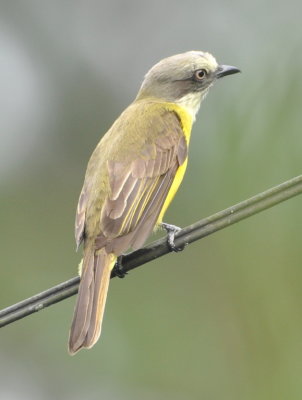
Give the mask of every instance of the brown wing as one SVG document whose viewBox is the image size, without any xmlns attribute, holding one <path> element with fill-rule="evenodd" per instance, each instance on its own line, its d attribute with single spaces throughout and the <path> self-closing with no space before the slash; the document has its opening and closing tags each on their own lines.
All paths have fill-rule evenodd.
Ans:
<svg viewBox="0 0 302 400">
<path fill-rule="evenodd" d="M 80 245 L 84 238 L 85 223 L 86 205 L 87 200 L 87 196 L 86 192 L 87 192 L 85 185 L 82 189 L 79 199 L 77 208 L 75 224 L 75 236 L 77 248 L 78 249 Z"/>
<path fill-rule="evenodd" d="M 118 255 L 130 248 L 140 248 L 154 227 L 173 181 L 178 168 L 187 157 L 187 144 L 182 129 L 180 121 L 176 113 L 163 109 L 159 115 L 150 113 L 148 119 L 144 111 L 137 112 L 138 116 L 135 122 L 136 135 L 129 136 L 130 131 L 126 130 L 123 135 L 116 135 L 116 133 L 128 126 L 125 114 L 114 125 L 101 141 L 89 162 L 84 185 L 81 193 L 77 210 L 75 235 L 78 247 L 85 236 L 85 226 L 88 216 L 87 211 L 89 207 L 89 216 L 95 212 L 99 212 L 99 232 L 96 232 L 95 245 L 97 249 L 105 247 L 108 253 L 112 252 Z M 109 190 L 100 191 L 101 202 L 93 206 L 96 193 L 102 185 L 98 182 L 101 177 L 108 177 Z M 96 206 L 99 210 L 92 211 Z M 105 151 L 102 146 L 106 146 L 106 156 Z M 123 147 L 128 143 L 128 148 Z M 144 130 L 144 136 L 140 133 Z"/>
<path fill-rule="evenodd" d="M 101 232 L 96 241 L 96 248 L 106 247 L 106 251 L 120 254 L 130 247 L 135 248 L 141 247 L 153 229 L 155 225 L 171 186 L 178 168 L 185 161 L 187 154 L 187 145 L 178 120 L 172 131 L 161 133 L 153 143 L 145 146 L 140 158 L 135 159 L 128 165 L 121 162 L 112 161 L 108 163 L 109 178 L 111 193 L 107 198 L 102 209 L 100 224 Z"/>
</svg>

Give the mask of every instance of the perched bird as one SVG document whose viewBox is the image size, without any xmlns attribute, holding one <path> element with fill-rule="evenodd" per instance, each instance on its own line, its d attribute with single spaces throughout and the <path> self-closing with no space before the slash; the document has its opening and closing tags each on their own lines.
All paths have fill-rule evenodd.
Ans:
<svg viewBox="0 0 302 400">
<path fill-rule="evenodd" d="M 77 209 L 75 231 L 77 247 L 83 242 L 84 247 L 79 290 L 69 340 L 69 351 L 72 355 L 82 348 L 91 348 L 99 338 L 111 272 L 118 257 L 130 248 L 135 249 L 141 247 L 154 228 L 162 223 L 162 219 L 182 180 L 186 169 L 191 128 L 202 101 L 209 89 L 218 78 L 239 72 L 237 68 L 231 66 L 219 65 L 211 54 L 199 51 L 190 51 L 163 59 L 151 68 L 147 74 L 134 101 L 120 116 L 99 142 L 89 161 Z"/>
</svg>

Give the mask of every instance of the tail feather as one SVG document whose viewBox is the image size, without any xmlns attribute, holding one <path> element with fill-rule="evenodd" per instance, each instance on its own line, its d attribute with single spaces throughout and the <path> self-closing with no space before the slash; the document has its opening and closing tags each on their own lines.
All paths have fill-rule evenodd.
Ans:
<svg viewBox="0 0 302 400">
<path fill-rule="evenodd" d="M 96 342 L 100 335 L 102 322 L 106 300 L 111 272 L 117 257 L 111 253 L 108 254 L 105 249 L 101 249 L 96 253 L 87 251 L 84 255 L 82 273 L 78 295 L 73 320 L 71 327 L 69 341 L 69 353 L 74 354 L 82 348 L 91 348 Z"/>
</svg>

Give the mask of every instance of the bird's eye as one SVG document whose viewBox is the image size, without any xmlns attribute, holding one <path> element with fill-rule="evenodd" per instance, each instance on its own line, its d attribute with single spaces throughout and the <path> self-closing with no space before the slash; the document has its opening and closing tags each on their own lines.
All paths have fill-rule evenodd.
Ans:
<svg viewBox="0 0 302 400">
<path fill-rule="evenodd" d="M 194 72 L 194 79 L 197 81 L 201 81 L 206 77 L 207 73 L 208 72 L 204 69 L 199 69 Z"/>
</svg>

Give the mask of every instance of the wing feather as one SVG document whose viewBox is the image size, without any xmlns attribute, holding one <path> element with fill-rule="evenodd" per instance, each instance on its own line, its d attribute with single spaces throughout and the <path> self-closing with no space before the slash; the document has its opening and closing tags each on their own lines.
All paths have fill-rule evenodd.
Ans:
<svg viewBox="0 0 302 400">
<path fill-rule="evenodd" d="M 182 132 L 176 131 L 168 131 L 165 136 L 158 137 L 152 150 L 146 151 L 145 154 L 155 154 L 155 158 L 138 158 L 132 161 L 129 168 L 131 172 L 125 167 L 111 165 L 110 170 L 111 196 L 108 196 L 104 204 L 100 220 L 101 235 L 105 236 L 112 241 L 115 238 L 127 235 L 132 232 L 137 231 L 132 237 L 130 241 L 132 247 L 144 242 L 153 229 L 173 181 L 178 168 L 183 162 L 187 153 L 187 147 L 185 139 Z"/>
<path fill-rule="evenodd" d="M 85 223 L 86 209 L 86 205 L 87 197 L 85 187 L 83 187 L 82 191 L 81 191 L 78 203 L 75 222 L 75 236 L 77 248 L 78 249 L 80 245 L 84 238 L 85 232 Z"/>
<path fill-rule="evenodd" d="M 178 117 L 174 112 L 166 111 L 157 120 L 153 117 L 149 124 L 141 128 L 148 130 L 144 141 L 140 141 L 140 148 L 135 147 L 135 151 L 129 150 L 123 152 L 114 150 L 115 156 L 106 155 L 109 160 L 106 165 L 109 185 L 109 191 L 102 200 L 99 221 L 99 233 L 94 237 L 96 250 L 104 246 L 107 252 L 112 252 L 118 255 L 125 251 L 130 247 L 137 248 L 141 246 L 152 231 L 157 221 L 178 169 L 183 163 L 187 156 L 187 143 Z M 90 195 L 94 196 L 92 186 L 88 187 L 84 185 L 79 201 L 76 220 L 76 232 L 77 244 L 80 244 L 85 235 L 85 216 Z"/>
</svg>

